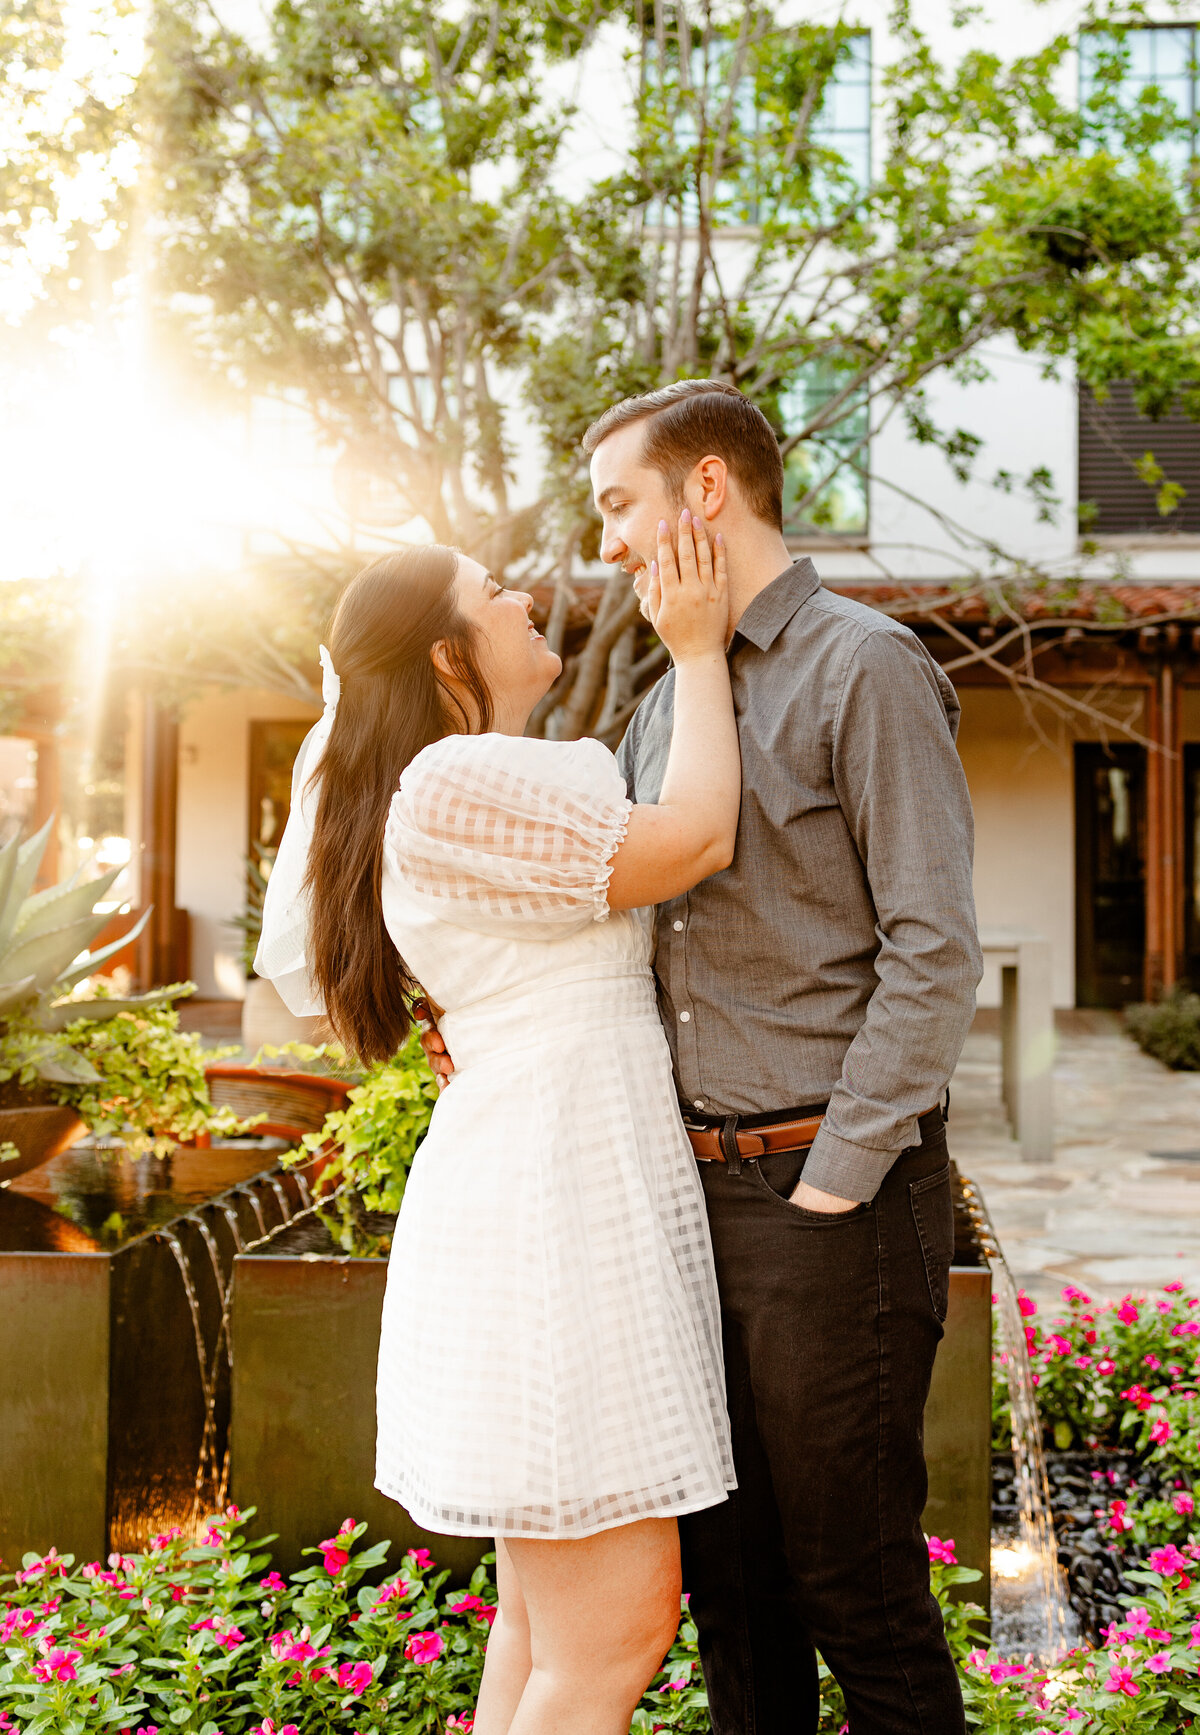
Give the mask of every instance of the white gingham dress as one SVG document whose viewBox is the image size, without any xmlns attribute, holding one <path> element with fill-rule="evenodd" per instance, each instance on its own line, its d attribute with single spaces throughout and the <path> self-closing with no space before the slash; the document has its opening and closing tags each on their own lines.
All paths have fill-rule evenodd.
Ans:
<svg viewBox="0 0 1200 1735">
<path fill-rule="evenodd" d="M 608 913 L 605 888 L 630 808 L 613 755 L 595 740 L 560 743 L 492 735 L 448 737 L 421 752 L 404 773 L 388 819 L 381 890 L 387 927 L 403 959 L 445 1014 L 439 1024 L 456 1067 L 412 1167 L 391 1253 L 378 1368 L 377 1486 L 435 1533 L 576 1538 L 648 1516 L 668 1517 L 719 1503 L 734 1484 L 725 1402 L 717 1295 L 702 1190 L 678 1111 L 651 975 L 649 912 Z"/>
</svg>

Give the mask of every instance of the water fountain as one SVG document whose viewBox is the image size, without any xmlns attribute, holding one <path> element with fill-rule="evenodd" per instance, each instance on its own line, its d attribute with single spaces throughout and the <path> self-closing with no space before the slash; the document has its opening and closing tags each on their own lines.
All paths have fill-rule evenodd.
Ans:
<svg viewBox="0 0 1200 1735">
<path fill-rule="evenodd" d="M 195 1535 L 205 1514 L 229 1498 L 258 1507 L 261 1529 L 279 1534 L 274 1553 L 284 1571 L 301 1564 L 301 1551 L 352 1515 L 401 1548 L 428 1545 L 456 1575 L 466 1578 L 482 1550 L 479 1541 L 427 1536 L 373 1488 L 375 1367 L 386 1267 L 381 1257 L 349 1257 L 334 1244 L 312 1192 L 320 1167 L 285 1171 L 269 1165 L 286 1141 L 265 1139 L 133 1160 L 78 1147 L 0 1190 L 0 1298 L 14 1327 L 0 1335 L 0 1435 L 5 1441 L 5 1472 L 0 1489 L 0 1553 L 9 1559 L 53 1545 L 89 1559 L 144 1547 L 151 1535 L 174 1524 Z M 956 1177 L 956 1243 L 946 1327 L 925 1417 L 930 1486 L 924 1528 L 955 1541 L 959 1560 L 985 1574 L 966 1594 L 986 1603 L 989 1583 L 991 1291 L 1001 1261 L 977 1195 Z M 1047 1541 L 1037 1517 L 1037 1474 L 1029 1472 L 1031 1535 Z"/>
<path fill-rule="evenodd" d="M 1015 1535 L 997 1535 L 993 1552 L 993 1638 L 1006 1654 L 1031 1655 L 1043 1662 L 1057 1661 L 1079 1637 L 1078 1624 L 1068 1601 L 1065 1575 L 1059 1563 L 1040 1419 L 1017 1290 L 981 1194 L 969 1180 L 962 1183 L 962 1202 L 990 1263 L 995 1296 L 998 1347 L 1006 1373 L 1012 1424 L 1012 1444 L 1019 1524 Z"/>
<path fill-rule="evenodd" d="M 0 1189 L 0 1300 L 7 1326 L 0 1336 L 0 1436 L 4 1441 L 4 1473 L 0 1483 L 0 1555 L 9 1560 L 53 1546 L 91 1559 L 144 1547 L 150 1536 L 174 1524 L 196 1534 L 204 1514 L 223 1500 L 228 1481 L 228 1272 L 238 1248 L 288 1222 L 310 1202 L 304 1175 L 273 1172 L 283 1139 L 267 1139 L 135 1159 L 79 1145 Z"/>
</svg>

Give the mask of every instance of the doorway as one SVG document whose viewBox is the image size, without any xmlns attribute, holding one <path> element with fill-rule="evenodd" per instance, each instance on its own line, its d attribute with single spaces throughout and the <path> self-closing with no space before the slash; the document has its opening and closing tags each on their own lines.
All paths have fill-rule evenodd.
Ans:
<svg viewBox="0 0 1200 1735">
<path fill-rule="evenodd" d="M 1193 991 L 1200 992 L 1200 743 L 1189 743 L 1184 746 L 1184 877 L 1185 899 L 1184 924 L 1184 973 L 1187 984 Z"/>
<path fill-rule="evenodd" d="M 1080 1007 L 1118 1007 L 1143 997 L 1145 950 L 1145 822 L 1146 750 L 1135 745 L 1075 744 L 1076 867 L 1076 1001 Z"/>
</svg>

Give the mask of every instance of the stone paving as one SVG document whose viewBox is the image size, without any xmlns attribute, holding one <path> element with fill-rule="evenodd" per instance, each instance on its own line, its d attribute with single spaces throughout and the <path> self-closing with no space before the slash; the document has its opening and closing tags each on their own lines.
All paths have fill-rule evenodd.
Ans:
<svg viewBox="0 0 1200 1735">
<path fill-rule="evenodd" d="M 1056 1302 L 1062 1285 L 1074 1283 L 1097 1295 L 1119 1295 L 1130 1289 L 1155 1288 L 1175 1279 L 1200 1285 L 1200 1073 L 1174 1073 L 1143 1053 L 1124 1035 L 1116 1015 L 1092 1012 L 1059 1013 L 1054 1073 L 1055 1155 L 1051 1164 L 1024 1163 L 999 1105 L 999 1017 L 985 1011 L 977 1016 L 952 1087 L 949 1133 L 952 1156 L 981 1189 L 1016 1281 L 1040 1302 Z"/>
</svg>

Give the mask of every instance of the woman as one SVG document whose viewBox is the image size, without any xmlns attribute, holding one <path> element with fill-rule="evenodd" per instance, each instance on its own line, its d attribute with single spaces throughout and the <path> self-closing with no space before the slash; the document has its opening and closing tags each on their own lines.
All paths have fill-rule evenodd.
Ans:
<svg viewBox="0 0 1200 1735">
<path fill-rule="evenodd" d="M 293 817 L 270 885 L 257 969 L 274 978 L 295 1010 L 325 1010 L 339 1038 L 365 1062 L 390 1057 L 407 1036 L 416 992 L 446 1008 L 438 1024 L 457 1063 L 411 1172 L 392 1250 L 379 1358 L 377 1485 L 431 1531 L 496 1537 L 499 1601 L 476 1716 L 475 1735 L 623 1735 L 676 1630 L 680 1586 L 676 1515 L 721 1502 L 734 1484 L 723 1391 L 718 1309 L 702 1193 L 680 1119 L 654 993 L 646 906 L 679 895 L 733 858 L 741 775 L 725 650 L 728 619 L 724 553 L 683 513 L 676 556 L 664 522 L 643 606 L 676 663 L 675 730 L 659 804 L 631 806 L 611 753 L 594 739 L 557 743 L 523 738 L 527 719 L 562 667 L 530 620 L 530 597 L 502 589 L 478 562 L 437 547 L 375 561 L 345 591 L 332 622 L 326 717 L 300 768 Z"/>
</svg>

